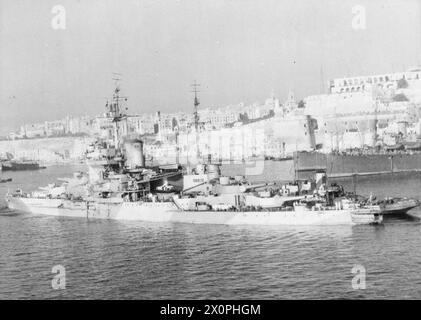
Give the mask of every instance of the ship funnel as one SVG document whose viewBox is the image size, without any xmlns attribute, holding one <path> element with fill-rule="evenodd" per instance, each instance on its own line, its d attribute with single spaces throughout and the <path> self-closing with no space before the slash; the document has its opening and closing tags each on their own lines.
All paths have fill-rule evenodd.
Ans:
<svg viewBox="0 0 421 320">
<path fill-rule="evenodd" d="M 139 139 L 125 139 L 124 142 L 124 147 L 126 155 L 126 163 L 125 161 L 126 166 L 132 169 L 139 167 L 144 167 L 145 165 L 145 158 L 143 152 L 143 141 Z"/>
</svg>

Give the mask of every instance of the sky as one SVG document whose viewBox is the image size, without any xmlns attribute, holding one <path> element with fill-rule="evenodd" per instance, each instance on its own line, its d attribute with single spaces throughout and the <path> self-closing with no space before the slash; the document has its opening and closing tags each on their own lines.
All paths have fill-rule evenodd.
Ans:
<svg viewBox="0 0 421 320">
<path fill-rule="evenodd" d="M 190 84 L 195 80 L 201 84 L 201 107 L 224 106 L 241 102 L 248 104 L 264 100 L 273 94 L 284 101 L 292 89 L 297 99 L 327 91 L 327 81 L 331 78 L 403 71 L 413 65 L 421 64 L 421 1 L 417 0 L 41 0 L 0 0 L 0 135 L 16 129 L 22 124 L 62 118 L 66 115 L 93 115 L 103 112 L 106 98 L 110 96 L 114 87 L 113 72 L 121 73 L 121 92 L 128 97 L 128 106 L 131 114 L 162 112 L 193 111 L 193 99 Z M 353 8 L 358 5 L 365 7 L 365 28 L 355 28 Z M 65 10 L 65 29 L 55 29 L 58 14 L 51 9 L 60 4 Z"/>
</svg>

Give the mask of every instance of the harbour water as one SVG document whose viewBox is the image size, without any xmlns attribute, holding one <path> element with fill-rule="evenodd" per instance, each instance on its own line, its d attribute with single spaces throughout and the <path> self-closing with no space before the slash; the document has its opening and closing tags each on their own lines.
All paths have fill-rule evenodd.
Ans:
<svg viewBox="0 0 421 320">
<path fill-rule="evenodd" d="M 6 211 L 3 198 L 8 188 L 12 190 L 22 186 L 27 191 L 46 185 L 58 177 L 68 176 L 83 166 L 54 166 L 41 171 L 1 173 L 3 178 L 11 177 L 14 181 L 0 185 L 0 299 L 30 298 L 51 299 L 272 299 L 302 298 L 307 299 L 366 299 L 421 298 L 421 275 L 418 270 L 421 263 L 421 223 L 415 218 L 387 218 L 381 226 L 304 227 L 230 226 L 167 224 L 76 219 L 22 214 Z M 357 193 L 367 195 L 371 192 L 380 196 L 408 196 L 421 199 L 421 173 L 407 173 L 358 178 L 357 182 L 349 178 L 336 180 L 351 191 L 355 182 Z M 50 284 L 53 278 L 52 267 L 62 265 L 66 272 L 66 289 L 54 290 Z M 352 280 L 355 275 L 351 271 L 354 266 L 363 266 L 366 271 L 366 289 L 353 289 Z M 421 216 L 421 209 L 416 209 L 412 214 Z"/>
</svg>

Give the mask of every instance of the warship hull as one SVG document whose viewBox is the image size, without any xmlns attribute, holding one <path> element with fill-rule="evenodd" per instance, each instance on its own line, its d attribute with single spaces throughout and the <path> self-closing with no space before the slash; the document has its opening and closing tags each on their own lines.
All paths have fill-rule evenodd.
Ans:
<svg viewBox="0 0 421 320">
<path fill-rule="evenodd" d="M 16 197 L 6 197 L 7 207 L 12 210 L 40 215 L 45 215 L 67 217 L 71 217 L 101 219 L 124 220 L 144 220 L 144 217 L 148 217 L 154 215 L 160 216 L 171 210 L 176 210 L 175 204 L 168 202 L 160 202 L 156 203 L 148 202 L 138 202 L 134 203 L 118 202 L 114 202 L 94 203 L 86 201 L 78 201 L 55 199 L 44 199 Z M 153 221 L 153 217 L 145 220 L 146 221 Z"/>
<path fill-rule="evenodd" d="M 289 211 L 182 211 L 172 202 L 115 202 L 93 203 L 85 201 L 75 201 L 55 199 L 44 199 L 17 197 L 7 197 L 6 201 L 9 209 L 33 214 L 66 217 L 77 217 L 82 218 L 142 221 L 149 222 L 166 222 L 200 224 L 247 225 L 322 225 L 348 225 L 380 223 L 383 216 L 376 214 L 359 214 L 354 210 Z"/>
<path fill-rule="evenodd" d="M 24 162 L 10 161 L 6 161 L 0 164 L 0 166 L 2 171 L 19 171 L 36 170 L 41 169 L 40 165 L 38 163 L 34 162 Z"/>
</svg>

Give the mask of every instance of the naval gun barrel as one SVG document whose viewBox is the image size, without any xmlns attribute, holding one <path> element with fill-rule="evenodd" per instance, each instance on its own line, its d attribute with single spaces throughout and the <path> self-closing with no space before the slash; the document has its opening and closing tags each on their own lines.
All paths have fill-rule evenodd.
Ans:
<svg viewBox="0 0 421 320">
<path fill-rule="evenodd" d="M 257 189 L 270 186 L 274 186 L 276 184 L 273 182 L 269 183 L 264 183 L 252 185 L 244 185 L 240 187 L 240 191 L 242 192 L 246 192 Z"/>
<path fill-rule="evenodd" d="M 183 189 L 181 192 L 183 193 L 191 190 L 198 187 L 208 183 L 208 181 L 204 181 L 206 182 L 203 182 L 193 186 L 186 189 Z"/>
</svg>

